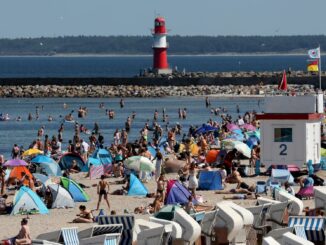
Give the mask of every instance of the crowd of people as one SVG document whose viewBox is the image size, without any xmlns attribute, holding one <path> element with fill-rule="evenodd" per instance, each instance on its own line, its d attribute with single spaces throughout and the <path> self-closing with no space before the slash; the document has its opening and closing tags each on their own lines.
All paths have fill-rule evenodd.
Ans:
<svg viewBox="0 0 326 245">
<path fill-rule="evenodd" d="M 63 143 L 65 124 L 61 123 L 58 129 L 58 134 L 51 137 L 46 133 L 45 127 L 41 127 L 37 132 L 37 138 L 30 144 L 29 149 L 36 149 L 56 160 L 65 152 L 77 154 L 86 162 L 91 154 L 98 148 L 107 148 L 113 160 L 111 172 L 103 174 L 97 186 L 98 201 L 96 209 L 100 209 L 100 205 L 103 199 L 113 215 L 115 212 L 110 205 L 109 197 L 110 185 L 106 178 L 110 177 L 123 178 L 122 183 L 127 184 L 123 189 L 111 194 L 123 194 L 128 191 L 130 172 L 123 164 L 125 159 L 134 156 L 143 156 L 155 162 L 155 170 L 152 174 L 157 184 L 156 192 L 147 196 L 155 199 L 148 205 L 134 208 L 134 213 L 156 213 L 164 205 L 166 197 L 165 193 L 167 181 L 165 175 L 167 156 L 173 156 L 184 163 L 178 167 L 179 181 L 190 191 L 191 195 L 184 207 L 188 213 L 198 210 L 193 204 L 198 186 L 198 171 L 209 171 L 213 168 L 218 168 L 221 173 L 224 189 L 216 193 L 245 194 L 244 198 L 256 198 L 255 191 L 255 186 L 247 184 L 244 179 L 245 175 L 239 166 L 239 159 L 245 158 L 237 149 L 220 150 L 219 158 L 212 166 L 205 161 L 205 157 L 208 151 L 214 147 L 221 148 L 221 141 L 232 133 L 227 126 L 230 122 L 240 127 L 245 124 L 250 124 L 259 129 L 259 122 L 255 118 L 255 111 L 245 113 L 240 116 L 240 108 L 237 104 L 236 110 L 239 115 L 235 118 L 228 114 L 226 108 L 211 108 L 211 113 L 219 116 L 220 120 L 209 120 L 204 124 L 215 129 L 205 132 L 197 133 L 200 126 L 191 125 L 187 130 L 180 123 L 170 124 L 165 107 L 160 114 L 158 110 L 154 110 L 152 123 L 146 122 L 139 132 L 139 137 L 133 141 L 129 140 L 128 134 L 133 128 L 133 122 L 136 117 L 136 111 L 128 116 L 122 129 L 116 129 L 111 139 L 111 143 L 107 144 L 107 135 L 103 135 L 99 124 L 95 122 L 92 130 L 87 129 L 84 125 L 74 122 L 74 135 L 68 142 L 66 149 L 63 148 Z M 6 167 L 2 165 L 5 159 L 0 158 L 0 180 L 1 186 L 0 211 L 8 213 L 10 208 L 5 191 L 5 175 Z M 93 222 L 93 212 L 81 204 L 79 216 L 72 222 Z M 22 179 L 16 180 L 16 186 L 26 185 L 31 189 L 37 191 L 39 185 L 36 180 L 24 174 Z M 260 159 L 260 148 L 259 143 L 252 148 L 249 163 L 252 169 Z M 63 174 L 70 178 L 81 170 L 75 161 Z M 21 244 L 19 239 L 30 239 L 26 221 L 22 222 L 22 235 L 17 236 L 16 244 Z M 15 144 L 12 149 L 11 158 L 22 158 L 24 149 Z M 187 120 L 187 108 L 178 108 L 179 119 Z M 88 112 L 87 107 L 80 107 L 78 111 L 78 117 L 86 117 Z M 141 181 L 146 182 L 149 175 L 141 171 L 137 174 Z M 105 112 L 112 120 L 115 116 L 115 112 L 111 108 Z M 73 111 L 64 117 L 66 121 L 73 121 Z M 290 193 L 294 194 L 292 187 L 287 183 L 284 188 Z M 210 99 L 206 98 L 205 103 L 207 108 L 211 107 Z M 307 180 L 301 180 L 301 185 L 312 184 Z M 120 99 L 120 108 L 125 107 L 125 101 Z M 155 156 L 149 151 L 149 147 L 156 149 Z M 234 188 L 229 189 L 228 184 L 236 184 Z M 104 104 L 100 103 L 99 108 L 104 109 Z M 90 133 L 85 140 L 85 132 Z M 197 151 L 192 151 L 195 144 Z M 160 124 L 160 120 L 166 125 Z M 37 108 L 37 116 L 39 108 Z"/>
</svg>

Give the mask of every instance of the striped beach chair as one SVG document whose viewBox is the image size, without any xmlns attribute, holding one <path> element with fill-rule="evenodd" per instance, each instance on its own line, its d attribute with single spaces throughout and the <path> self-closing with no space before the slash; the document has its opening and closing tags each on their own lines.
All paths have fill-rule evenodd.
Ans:
<svg viewBox="0 0 326 245">
<path fill-rule="evenodd" d="M 123 230 L 121 236 L 120 244 L 123 245 L 130 245 L 132 244 L 133 236 L 133 231 L 135 219 L 133 215 L 113 215 L 111 216 L 98 216 L 98 224 L 101 225 L 118 224 L 122 224 L 123 226 Z"/>
<path fill-rule="evenodd" d="M 79 245 L 78 230 L 78 228 L 76 227 L 70 227 L 68 228 L 61 228 L 61 229 L 58 240 L 59 243 L 62 243 L 66 245 Z"/>
<path fill-rule="evenodd" d="M 306 236 L 309 241 L 318 242 L 325 241 L 325 228 L 326 218 L 324 217 L 303 216 L 291 216 L 289 217 L 288 226 L 290 227 L 294 227 L 298 225 L 304 226 L 304 231 L 305 229 Z"/>
<path fill-rule="evenodd" d="M 113 233 L 111 234 L 107 234 L 105 237 L 104 241 L 104 245 L 118 245 L 120 241 L 121 234 L 119 233 Z"/>
<path fill-rule="evenodd" d="M 294 225 L 294 232 L 297 236 L 302 237 L 302 238 L 307 240 L 307 238 L 304 226 L 302 225 Z"/>
</svg>

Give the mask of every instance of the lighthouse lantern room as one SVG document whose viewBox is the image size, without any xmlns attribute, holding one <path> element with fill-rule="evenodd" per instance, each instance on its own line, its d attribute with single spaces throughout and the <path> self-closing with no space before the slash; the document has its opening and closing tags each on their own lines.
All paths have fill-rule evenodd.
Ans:
<svg viewBox="0 0 326 245">
<path fill-rule="evenodd" d="M 157 17 L 154 22 L 154 29 L 152 33 L 153 35 L 153 47 L 152 45 L 153 51 L 153 69 L 155 73 L 160 74 L 170 74 L 173 72 L 172 71 L 169 67 L 167 59 L 167 52 L 168 44 L 166 40 L 167 32 L 165 24 L 165 19 L 162 17 Z"/>
<path fill-rule="evenodd" d="M 323 102 L 323 94 L 311 94 L 313 95 L 295 96 L 271 96 L 265 97 L 264 104 L 265 106 L 263 114 L 258 114 L 256 119 L 260 120 L 261 140 L 261 162 L 267 166 L 274 165 L 295 165 L 301 168 L 310 161 L 314 164 L 320 163 L 321 135 L 321 120 L 323 116 L 324 107 Z"/>
</svg>

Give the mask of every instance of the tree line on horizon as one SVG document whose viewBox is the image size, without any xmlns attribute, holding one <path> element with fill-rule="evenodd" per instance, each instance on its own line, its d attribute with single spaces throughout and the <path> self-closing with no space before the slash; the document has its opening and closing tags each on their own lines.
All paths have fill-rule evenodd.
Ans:
<svg viewBox="0 0 326 245">
<path fill-rule="evenodd" d="M 19 38 L 15 39 L 10 39 L 6 38 L 0 39 L 0 55 L 40 55 L 73 54 L 119 54 L 124 55 L 151 54 L 153 38 L 150 36 L 66 36 L 62 37 Z M 308 49 L 315 48 L 320 45 L 321 49 L 326 48 L 326 35 L 312 36 L 180 36 L 176 35 L 174 36 L 168 36 L 169 47 L 168 54 L 212 54 L 235 53 L 241 54 L 250 53 L 305 53 Z"/>
</svg>

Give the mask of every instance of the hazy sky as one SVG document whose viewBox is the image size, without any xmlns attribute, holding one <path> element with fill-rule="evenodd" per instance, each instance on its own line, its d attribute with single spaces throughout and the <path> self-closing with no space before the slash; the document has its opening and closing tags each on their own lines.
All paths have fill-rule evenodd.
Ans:
<svg viewBox="0 0 326 245">
<path fill-rule="evenodd" d="M 326 34 L 326 0 L 159 0 L 35 0 L 0 0 L 0 38 L 7 37 L 13 38 L 18 37 L 27 37 L 77 35 L 149 35 L 152 27 L 154 16 L 159 14 L 165 17 L 171 35 L 281 35 L 304 34 Z"/>
</svg>

